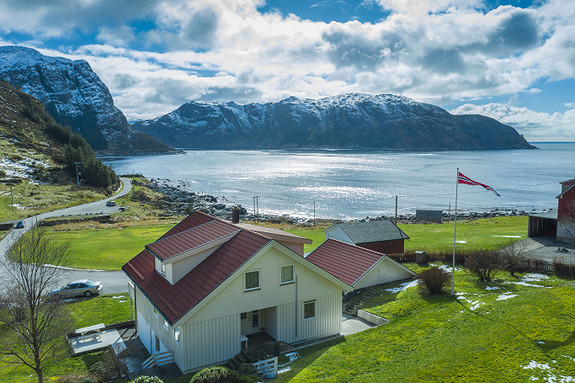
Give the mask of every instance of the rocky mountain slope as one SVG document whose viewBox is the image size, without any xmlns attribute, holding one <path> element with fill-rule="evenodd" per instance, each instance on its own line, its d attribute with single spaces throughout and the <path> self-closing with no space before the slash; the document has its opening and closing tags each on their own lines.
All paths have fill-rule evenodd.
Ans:
<svg viewBox="0 0 575 383">
<path fill-rule="evenodd" d="M 413 150 L 428 149 L 500 149 L 533 148 L 515 129 L 488 117 L 476 115 L 452 115 L 440 107 L 414 101 L 408 98 L 394 95 L 343 94 L 338 96 L 318 99 L 302 99 L 291 97 L 275 103 L 239 105 L 233 102 L 222 103 L 188 102 L 173 112 L 157 118 L 136 123 L 135 128 L 169 145 L 185 148 L 338 148 L 409 149 Z"/>
<path fill-rule="evenodd" d="M 96 158 L 94 153 L 86 141 L 78 134 L 71 133 L 70 128 L 59 125 L 54 120 L 47 112 L 43 104 L 38 100 L 5 82 L 0 82 L 0 179 L 7 178 L 23 178 L 45 183 L 76 182 L 76 172 L 75 162 L 81 162 L 80 167 L 83 185 L 107 188 L 117 183 L 117 177 L 111 169 L 105 166 Z"/>
<path fill-rule="evenodd" d="M 73 61 L 68 59 L 45 56 L 33 49 L 15 46 L 1 46 L 0 51 L 0 81 L 6 81 L 38 99 L 44 104 L 52 117 L 60 124 L 70 126 L 74 132 L 79 132 L 95 150 L 111 153 L 152 152 L 163 152 L 171 150 L 168 146 L 132 128 L 120 110 L 114 106 L 112 97 L 107 87 L 84 60 Z"/>
</svg>

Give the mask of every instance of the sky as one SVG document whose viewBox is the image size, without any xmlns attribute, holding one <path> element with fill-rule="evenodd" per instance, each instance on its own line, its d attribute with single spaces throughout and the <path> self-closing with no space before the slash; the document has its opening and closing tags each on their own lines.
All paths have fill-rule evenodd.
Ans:
<svg viewBox="0 0 575 383">
<path fill-rule="evenodd" d="M 575 141 L 575 1 L 571 0 L 309 0 L 0 0 L 0 45 L 19 45 L 34 48 L 47 55 L 86 60 L 109 88 L 116 104 L 131 121 L 158 117 L 189 101 L 273 102 L 288 97 L 318 98 L 352 92 L 397 94 L 440 106 L 455 114 L 473 113 L 489 116 L 514 127 L 530 142 L 555 141 Z"/>
</svg>

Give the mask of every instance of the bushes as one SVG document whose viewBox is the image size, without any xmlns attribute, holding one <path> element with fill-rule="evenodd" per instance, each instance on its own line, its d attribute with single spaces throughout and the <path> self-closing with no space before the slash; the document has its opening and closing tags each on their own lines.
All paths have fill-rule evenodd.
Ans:
<svg viewBox="0 0 575 383">
<path fill-rule="evenodd" d="M 575 279 L 575 264 L 566 263 L 556 260 L 554 260 L 553 265 L 553 271 L 556 276 L 564 278 L 568 278 Z"/>
<path fill-rule="evenodd" d="M 525 254 L 525 247 L 522 243 L 516 242 L 510 242 L 508 245 L 498 250 L 501 266 L 513 276 L 514 276 L 515 272 L 521 271 L 524 267 L 526 255 Z"/>
<path fill-rule="evenodd" d="M 502 266 L 501 258 L 498 252 L 492 251 L 477 251 L 468 256 L 465 261 L 465 265 L 469 270 L 473 274 L 483 283 L 492 281 L 498 271 Z"/>
<path fill-rule="evenodd" d="M 159 378 L 155 376 L 140 376 L 130 382 L 131 383 L 163 383 L 163 381 Z"/>
<path fill-rule="evenodd" d="M 190 383 L 239 383 L 241 382 L 239 374 L 235 371 L 225 367 L 210 367 L 203 369 L 197 373 L 191 378 Z"/>
<path fill-rule="evenodd" d="M 432 268 L 422 271 L 419 276 L 420 287 L 426 291 L 431 294 L 437 294 L 442 293 L 444 288 L 449 282 L 451 277 L 451 273 L 446 272 L 443 268 L 433 267 Z"/>
</svg>

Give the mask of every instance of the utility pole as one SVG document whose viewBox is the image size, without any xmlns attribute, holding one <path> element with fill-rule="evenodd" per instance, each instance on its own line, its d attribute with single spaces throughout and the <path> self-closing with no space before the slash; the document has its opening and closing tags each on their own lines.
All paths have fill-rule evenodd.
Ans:
<svg viewBox="0 0 575 383">
<path fill-rule="evenodd" d="M 13 185 L 14 184 L 10 183 L 10 187 L 11 201 L 11 210 L 14 211 L 13 194 Z"/>
<path fill-rule="evenodd" d="M 76 170 L 77 181 L 77 185 L 80 186 L 80 176 L 79 167 L 80 167 L 84 164 L 81 162 L 74 162 Z"/>
<path fill-rule="evenodd" d="M 395 217 L 394 224 L 397 225 L 398 209 L 398 197 L 396 194 L 395 199 Z"/>
<path fill-rule="evenodd" d="M 315 227 L 316 224 L 316 203 L 317 202 L 313 201 L 313 223 Z"/>
<path fill-rule="evenodd" d="M 254 196 L 253 199 L 253 214 L 257 219 L 257 217 L 259 214 L 259 196 Z"/>
</svg>

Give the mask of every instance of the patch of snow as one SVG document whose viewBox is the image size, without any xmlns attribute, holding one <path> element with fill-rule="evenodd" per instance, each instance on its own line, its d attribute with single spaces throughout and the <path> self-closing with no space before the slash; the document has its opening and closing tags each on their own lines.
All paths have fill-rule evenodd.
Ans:
<svg viewBox="0 0 575 383">
<path fill-rule="evenodd" d="M 539 281 L 549 279 L 549 276 L 544 274 L 536 273 L 530 273 L 525 275 L 520 279 L 524 282 L 535 281 Z"/>
<path fill-rule="evenodd" d="M 499 295 L 496 300 L 498 301 L 505 300 L 512 298 L 518 295 L 519 294 L 514 294 L 504 293 Z"/>
<path fill-rule="evenodd" d="M 487 286 L 486 285 L 485 290 L 489 291 L 493 290 L 497 290 L 501 288 L 497 286 Z"/>
<path fill-rule="evenodd" d="M 127 298 L 123 295 L 120 295 L 111 297 L 113 299 L 118 299 Z"/>
<path fill-rule="evenodd" d="M 545 286 L 534 284 L 532 284 L 524 282 L 510 282 L 517 285 L 527 286 L 530 287 L 534 287 L 545 288 Z"/>
<path fill-rule="evenodd" d="M 417 285 L 420 282 L 417 280 L 413 280 L 415 281 L 407 282 L 403 283 L 398 286 L 400 287 L 385 289 L 385 291 L 396 293 L 406 290 L 406 289 Z"/>
<path fill-rule="evenodd" d="M 523 369 L 538 369 L 549 370 L 551 367 L 546 363 L 538 363 L 532 360 L 528 365 L 524 366 L 523 365 Z"/>
<path fill-rule="evenodd" d="M 462 243 L 463 244 L 467 243 L 467 241 L 461 240 L 457 240 L 454 242 L 458 243 Z"/>
<path fill-rule="evenodd" d="M 544 371 L 547 375 L 542 380 L 551 383 L 570 383 L 575 382 L 575 378 L 571 376 L 559 375 L 556 372 L 548 363 L 538 363 L 532 360 L 529 364 L 523 367 L 523 369 L 536 370 L 536 369 Z M 534 377 L 530 377 L 530 380 L 539 380 L 538 378 Z"/>
<path fill-rule="evenodd" d="M 492 235 L 492 237 L 507 238 L 522 238 L 522 236 L 518 235 Z"/>
<path fill-rule="evenodd" d="M 545 342 L 543 341 L 539 341 L 536 343 L 541 344 L 545 344 Z"/>
</svg>

